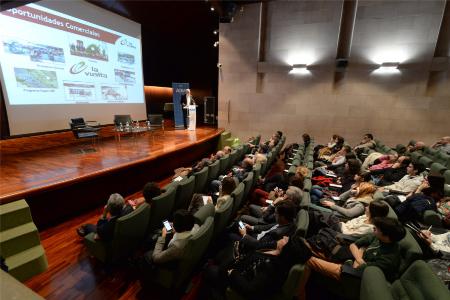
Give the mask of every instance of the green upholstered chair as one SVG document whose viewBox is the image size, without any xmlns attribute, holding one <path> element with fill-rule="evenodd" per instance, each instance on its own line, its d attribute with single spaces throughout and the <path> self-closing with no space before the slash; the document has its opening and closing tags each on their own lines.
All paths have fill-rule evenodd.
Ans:
<svg viewBox="0 0 450 300">
<path fill-rule="evenodd" d="M 298 291 L 299 287 L 299 283 L 304 271 L 305 266 L 302 264 L 297 264 L 292 266 L 290 270 L 287 278 L 280 290 L 269 299 L 274 300 L 287 300 L 298 299 L 296 298 Z M 246 299 L 230 288 L 227 288 L 226 293 L 226 300 L 244 300 Z"/>
<path fill-rule="evenodd" d="M 254 144 L 253 142 L 254 145 L 259 145 L 261 139 L 261 135 L 260 134 L 256 136 L 254 140 Z"/>
<path fill-rule="evenodd" d="M 310 193 L 307 191 L 303 191 L 302 196 L 302 198 L 300 203 L 300 207 L 303 208 L 308 208 L 311 203 Z"/>
<path fill-rule="evenodd" d="M 230 167 L 236 164 L 238 157 L 239 154 L 237 150 L 232 150 L 230 154 L 229 153 L 230 157 Z"/>
<path fill-rule="evenodd" d="M 450 293 L 448 289 L 423 260 L 417 260 L 410 265 L 400 278 L 391 284 L 386 280 L 384 274 L 378 267 L 370 266 L 365 269 L 361 282 L 360 299 L 369 300 L 433 300 L 450 299 Z"/>
<path fill-rule="evenodd" d="M 262 162 L 260 163 L 261 165 L 260 175 L 263 176 L 264 176 L 267 166 L 267 161 Z"/>
<path fill-rule="evenodd" d="M 309 224 L 309 217 L 308 210 L 306 209 L 300 209 L 297 215 L 296 222 L 296 228 L 295 235 L 297 235 L 301 237 L 305 237 L 306 236 Z"/>
<path fill-rule="evenodd" d="M 203 169 L 193 174 L 195 177 L 195 184 L 194 193 L 200 193 L 204 191 L 205 190 L 208 179 L 208 173 L 209 167 L 207 166 L 206 165 Z"/>
<path fill-rule="evenodd" d="M 223 175 L 229 169 L 230 157 L 228 154 L 219 159 L 220 163 L 220 168 L 219 175 Z"/>
<path fill-rule="evenodd" d="M 419 162 L 420 158 L 423 156 L 422 153 L 421 153 L 417 151 L 413 152 L 412 152 L 410 156 L 411 157 L 411 161 L 415 163 Z"/>
<path fill-rule="evenodd" d="M 111 263 L 116 261 L 129 255 L 139 247 L 143 241 L 147 232 L 148 224 L 150 217 L 150 206 L 146 203 L 144 203 L 131 213 L 119 218 L 116 222 L 113 240 L 108 242 L 94 239 L 95 233 L 91 233 L 84 237 L 84 241 L 89 253 L 104 263 Z"/>
<path fill-rule="evenodd" d="M 151 234 L 157 229 L 162 228 L 162 221 L 170 217 L 174 207 L 176 192 L 176 188 L 172 187 L 168 187 L 165 192 L 158 196 L 153 198 L 152 200 L 149 221 L 148 229 L 148 233 Z"/>
<path fill-rule="evenodd" d="M 445 181 L 444 192 L 445 196 L 450 196 L 450 170 L 446 170 L 448 171 L 445 171 L 443 175 L 444 175 Z"/>
<path fill-rule="evenodd" d="M 419 163 L 421 163 L 424 167 L 429 168 L 433 164 L 433 160 L 425 156 L 423 156 L 419 159 Z"/>
<path fill-rule="evenodd" d="M 361 279 L 347 274 L 342 274 L 340 282 L 316 273 L 312 273 L 320 287 L 321 287 L 330 291 L 337 296 L 347 299 L 359 299 Z M 409 231 L 406 231 L 406 236 L 399 243 L 401 258 L 399 270 L 399 274 L 401 274 L 416 260 L 421 258 L 422 252 L 420 247 Z"/>
<path fill-rule="evenodd" d="M 236 215 L 237 211 L 242 207 L 244 196 L 245 184 L 242 182 L 238 184 L 238 185 L 235 189 L 231 194 L 231 195 L 233 199 L 233 206 L 231 215 L 232 217 Z"/>
<path fill-rule="evenodd" d="M 447 169 L 445 166 L 439 163 L 432 163 L 430 167 L 430 174 L 437 175 L 443 175 L 444 173 Z"/>
<path fill-rule="evenodd" d="M 195 234 L 190 237 L 182 256 L 176 263 L 171 263 L 167 265 L 161 265 L 156 268 L 150 279 L 154 282 L 162 286 L 167 289 L 171 289 L 172 291 L 179 290 L 191 277 L 193 270 L 198 266 L 208 247 L 212 238 L 214 227 L 214 222 L 212 217 L 208 217 Z"/>
<path fill-rule="evenodd" d="M 243 182 L 245 186 L 244 189 L 244 193 L 243 198 L 244 200 L 247 199 L 248 196 L 252 187 L 253 182 L 254 174 L 253 172 L 249 172 L 245 179 L 244 178 Z"/>
<path fill-rule="evenodd" d="M 436 160 L 435 157 L 438 154 L 439 150 L 433 149 L 429 147 L 425 147 L 424 152 L 423 150 L 424 155 L 432 159 L 432 160 Z"/>
<path fill-rule="evenodd" d="M 260 176 L 261 172 L 261 164 L 258 163 L 254 165 L 253 170 L 253 174 L 254 172 L 253 177 L 252 188 L 255 187 L 256 183 Z"/>
<path fill-rule="evenodd" d="M 450 166 L 447 165 L 449 161 L 450 161 L 450 155 L 445 153 L 442 151 L 438 151 L 438 152 L 435 157 L 435 162 L 441 163 L 442 165 L 446 165 L 448 166 L 446 167 L 450 167 Z"/>
<path fill-rule="evenodd" d="M 174 211 L 178 210 L 179 209 L 187 209 L 190 203 L 195 187 L 195 176 L 191 176 L 182 180 L 178 183 L 177 188 L 174 207 Z"/>
<path fill-rule="evenodd" d="M 311 179 L 305 178 L 303 184 L 304 182 L 304 186 L 303 189 L 305 192 L 309 192 L 311 191 L 312 185 Z"/>
<path fill-rule="evenodd" d="M 199 208 L 201 209 L 199 209 L 194 215 L 195 220 L 196 218 L 196 223 L 201 225 L 202 224 L 205 222 L 208 217 L 214 217 L 215 211 L 215 206 L 211 203 L 209 203 Z"/>
<path fill-rule="evenodd" d="M 216 161 L 212 163 L 212 164 L 208 166 L 208 183 L 218 178 L 220 170 L 220 162 L 221 161 L 217 160 Z"/>
<path fill-rule="evenodd" d="M 441 217 L 439 213 L 433 210 L 425 210 L 422 216 L 422 223 L 423 223 L 428 226 L 432 225 L 434 227 L 443 227 L 443 225 Z"/>
<path fill-rule="evenodd" d="M 229 200 L 224 203 L 220 208 L 215 211 L 214 218 L 214 228 L 213 239 L 215 239 L 223 232 L 226 227 L 230 222 L 232 216 L 233 208 L 233 202 L 234 202 L 232 197 L 230 197 Z"/>
</svg>

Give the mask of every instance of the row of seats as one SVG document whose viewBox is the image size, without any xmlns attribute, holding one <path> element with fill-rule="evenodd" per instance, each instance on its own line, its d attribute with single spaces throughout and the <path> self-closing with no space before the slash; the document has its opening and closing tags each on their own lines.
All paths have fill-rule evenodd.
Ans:
<svg viewBox="0 0 450 300">
<path fill-rule="evenodd" d="M 120 258 L 128 255 L 139 247 L 146 235 L 151 234 L 156 230 L 160 228 L 163 220 L 170 218 L 174 211 L 181 208 L 187 208 L 194 192 L 203 192 L 211 181 L 227 171 L 237 162 L 241 160 L 250 149 L 245 145 L 241 145 L 230 153 L 193 175 L 178 182 L 173 182 L 165 187 L 165 192 L 157 197 L 153 198 L 151 208 L 146 204 L 140 206 L 133 212 L 118 219 L 116 224 L 114 237 L 112 243 L 106 243 L 102 241 L 95 241 L 93 233 L 85 236 L 85 243 L 89 252 L 102 261 L 108 263 L 116 261 Z M 269 159 L 264 165 L 256 164 L 253 169 L 231 194 L 231 200 L 216 211 L 213 205 L 204 205 L 195 215 L 196 220 L 201 225 L 199 231 L 191 237 L 184 256 L 174 269 L 173 265 L 170 269 L 161 268 L 157 270 L 157 276 L 152 277 L 154 281 L 167 288 L 179 288 L 189 277 L 195 267 L 207 249 L 211 241 L 216 239 L 230 222 L 240 208 L 263 171 L 265 172 L 278 154 L 285 141 L 283 138 L 278 145 L 271 151 L 270 156 L 274 159 Z M 259 142 L 260 135 L 252 143 Z"/>
</svg>

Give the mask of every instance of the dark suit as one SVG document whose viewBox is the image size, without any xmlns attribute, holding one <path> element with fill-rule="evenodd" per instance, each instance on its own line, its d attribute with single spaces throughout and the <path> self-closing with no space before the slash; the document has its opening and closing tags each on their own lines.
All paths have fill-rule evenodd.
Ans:
<svg viewBox="0 0 450 300">
<path fill-rule="evenodd" d="M 181 103 L 180 101 L 182 108 L 183 117 L 184 127 L 187 128 L 188 128 L 188 121 L 187 116 L 188 112 L 188 108 L 186 107 L 187 103 L 187 99 L 186 94 L 183 94 L 181 97 Z M 191 103 L 191 105 L 193 101 L 191 96 Z"/>
<path fill-rule="evenodd" d="M 281 225 L 276 228 L 272 229 L 276 224 L 259 225 L 255 225 L 253 230 L 250 234 L 246 234 L 242 239 L 241 242 L 245 248 L 249 250 L 252 249 L 256 250 L 261 249 L 276 249 L 277 241 L 285 236 L 289 236 L 293 234 L 295 230 L 295 227 L 293 223 L 290 223 L 285 225 Z M 266 230 L 271 230 L 258 240 L 257 235 Z"/>
</svg>

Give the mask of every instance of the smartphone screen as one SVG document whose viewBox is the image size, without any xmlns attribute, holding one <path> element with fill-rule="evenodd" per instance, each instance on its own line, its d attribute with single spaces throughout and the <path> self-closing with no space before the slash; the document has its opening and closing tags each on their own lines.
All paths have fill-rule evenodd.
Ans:
<svg viewBox="0 0 450 300">
<path fill-rule="evenodd" d="M 172 227 L 168 220 L 164 220 L 163 223 L 164 226 L 168 232 L 172 231 Z"/>
<path fill-rule="evenodd" d="M 207 196 L 202 196 L 204 204 L 205 206 L 208 202 L 209 197 Z"/>
<path fill-rule="evenodd" d="M 332 199 L 336 201 L 340 200 L 340 198 L 335 196 L 332 196 Z"/>
<path fill-rule="evenodd" d="M 245 226 L 243 222 L 241 221 L 239 221 L 239 226 L 241 229 L 245 228 Z"/>
<path fill-rule="evenodd" d="M 268 200 L 268 198 L 265 202 L 270 205 L 273 203 L 273 200 Z"/>
</svg>

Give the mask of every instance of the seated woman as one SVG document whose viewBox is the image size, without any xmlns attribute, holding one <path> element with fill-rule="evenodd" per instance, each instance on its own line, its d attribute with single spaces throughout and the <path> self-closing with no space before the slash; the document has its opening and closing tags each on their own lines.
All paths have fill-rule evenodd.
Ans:
<svg viewBox="0 0 450 300">
<path fill-rule="evenodd" d="M 233 177 L 228 176 L 223 178 L 221 187 L 219 191 L 219 196 L 217 199 L 216 206 L 215 204 L 216 211 L 228 201 L 230 201 L 231 197 L 231 193 L 236 189 L 236 182 Z"/>
<path fill-rule="evenodd" d="M 278 181 L 271 182 L 272 189 L 267 192 L 265 190 L 257 188 L 253 192 L 250 201 L 252 204 L 256 204 L 262 206 L 268 206 L 267 200 L 274 201 L 277 197 L 282 197 L 285 189 L 286 191 L 289 186 L 295 186 L 303 190 L 304 179 L 301 174 L 296 174 L 289 178 L 287 184 L 285 181 L 285 177 L 282 177 L 282 180 Z"/>
<path fill-rule="evenodd" d="M 196 193 L 192 195 L 192 197 L 188 210 L 192 215 L 196 215 L 195 214 L 200 208 L 209 203 L 213 204 L 213 201 L 211 196 L 207 196 L 202 194 Z"/>
<path fill-rule="evenodd" d="M 374 183 L 379 186 L 383 186 L 390 185 L 398 181 L 407 174 L 407 168 L 411 161 L 409 157 L 405 156 L 400 156 L 397 160 L 391 167 L 383 169 L 377 170 L 371 170 L 370 172 L 372 176 Z"/>
<path fill-rule="evenodd" d="M 314 204 L 310 204 L 310 208 L 330 212 L 335 211 L 337 217 L 352 218 L 357 217 L 363 214 L 365 210 L 365 206 L 369 205 L 373 200 L 373 195 L 376 191 L 376 187 L 371 183 L 363 182 L 356 188 L 356 192 L 354 196 L 350 198 L 341 206 L 336 205 L 335 201 L 328 200 L 324 200 L 320 202 L 322 206 L 326 207 L 324 210 L 324 208 Z"/>
<path fill-rule="evenodd" d="M 382 270 L 387 280 L 391 282 L 395 280 L 398 276 L 401 258 L 398 242 L 404 238 L 406 234 L 406 230 L 399 221 L 389 218 L 374 218 L 373 223 L 375 227 L 373 234 L 368 234 L 362 237 L 348 247 L 354 260 L 352 266 L 330 262 L 325 259 L 313 256 L 307 262 L 308 268 L 325 276 L 330 277 L 336 280 L 340 280 L 342 272 L 347 270 L 352 273 L 356 273 L 362 276 L 363 269 L 368 266 L 377 266 Z"/>
<path fill-rule="evenodd" d="M 92 224 L 85 224 L 78 228 L 77 231 L 78 235 L 82 237 L 90 233 L 95 232 L 95 239 L 100 239 L 104 241 L 109 241 L 113 239 L 114 231 L 116 222 L 118 218 L 126 214 L 124 211 L 125 202 L 123 198 L 120 194 L 116 193 L 110 196 L 107 203 L 104 208 L 102 215 L 98 221 L 96 225 Z"/>
</svg>

